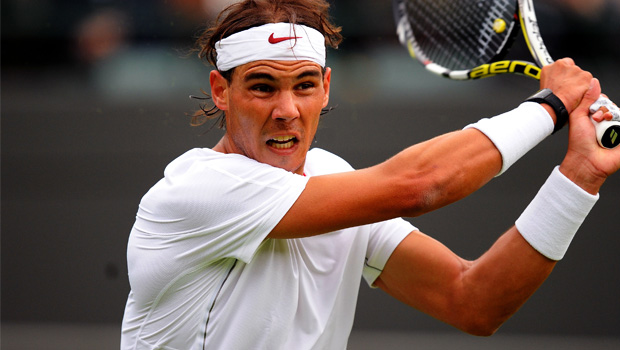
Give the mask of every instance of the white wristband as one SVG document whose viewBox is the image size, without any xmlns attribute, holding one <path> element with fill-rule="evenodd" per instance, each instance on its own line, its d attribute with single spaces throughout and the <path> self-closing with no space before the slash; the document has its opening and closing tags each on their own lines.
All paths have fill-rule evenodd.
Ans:
<svg viewBox="0 0 620 350">
<path fill-rule="evenodd" d="M 593 195 L 587 192 L 567 178 L 559 171 L 559 167 L 556 167 L 535 197 L 515 223 L 517 229 L 529 244 L 543 255 L 553 260 L 561 260 L 566 252 L 575 234 L 598 199 L 599 195 Z"/>
<path fill-rule="evenodd" d="M 524 155 L 552 133 L 554 128 L 553 121 L 544 107 L 537 103 L 531 102 L 524 102 L 518 108 L 489 119 L 483 119 L 473 124 L 466 126 L 465 129 L 470 128 L 474 128 L 479 130 L 483 133 L 491 140 L 502 155 L 502 167 L 498 175 L 499 176 Z"/>
</svg>

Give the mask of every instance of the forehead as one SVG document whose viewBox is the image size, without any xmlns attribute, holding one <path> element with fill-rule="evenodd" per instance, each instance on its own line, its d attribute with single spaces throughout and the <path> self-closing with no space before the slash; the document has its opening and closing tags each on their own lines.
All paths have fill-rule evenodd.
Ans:
<svg viewBox="0 0 620 350">
<path fill-rule="evenodd" d="M 317 63 L 310 61 L 283 61 L 262 60 L 252 62 L 236 67 L 233 76 L 241 79 L 242 80 L 246 80 L 258 77 L 265 77 L 270 76 L 275 79 L 286 78 L 300 78 L 312 76 L 322 77 L 323 68 Z"/>
</svg>

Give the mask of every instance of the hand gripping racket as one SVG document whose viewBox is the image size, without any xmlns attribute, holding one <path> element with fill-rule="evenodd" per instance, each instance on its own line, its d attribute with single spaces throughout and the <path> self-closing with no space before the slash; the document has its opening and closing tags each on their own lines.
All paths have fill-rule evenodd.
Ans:
<svg viewBox="0 0 620 350">
<path fill-rule="evenodd" d="M 464 80 L 477 79 L 502 74 L 520 74 L 536 79 L 540 79 L 541 67 L 553 62 L 543 42 L 538 25 L 532 0 L 393 0 L 393 8 L 400 42 L 407 48 L 411 56 L 417 59 L 430 72 L 454 80 Z M 613 148 L 620 144 L 620 110 L 608 98 L 602 97 L 589 108 L 592 114 L 603 105 L 614 115 L 611 121 L 594 122 L 598 142 L 602 147 Z M 521 27 L 527 45 L 535 63 L 517 60 L 503 60 L 519 31 Z"/>
</svg>

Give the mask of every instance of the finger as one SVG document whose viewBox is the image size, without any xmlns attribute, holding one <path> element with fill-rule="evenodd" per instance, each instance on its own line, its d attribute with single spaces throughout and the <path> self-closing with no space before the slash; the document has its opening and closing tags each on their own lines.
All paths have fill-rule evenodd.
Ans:
<svg viewBox="0 0 620 350">
<path fill-rule="evenodd" d="M 601 106 L 597 106 L 593 111 L 589 108 L 600 98 L 601 92 L 601 88 L 600 83 L 597 78 L 592 78 L 588 89 L 584 94 L 578 106 L 573 112 L 577 112 L 583 115 L 589 115 L 597 111 Z"/>
<path fill-rule="evenodd" d="M 599 122 L 603 121 L 605 120 L 610 121 L 614 120 L 614 115 L 610 112 L 605 112 L 601 110 L 599 110 L 592 114 L 591 113 L 591 117 L 594 121 Z"/>
<path fill-rule="evenodd" d="M 609 121 L 613 120 L 615 116 L 614 115 L 611 111 L 607 111 L 609 112 L 604 113 L 603 118 L 604 120 L 608 120 Z"/>
<path fill-rule="evenodd" d="M 600 98 L 599 98 L 590 106 L 589 110 L 591 114 L 595 113 L 597 111 L 601 111 L 605 114 L 604 118 L 608 120 L 612 119 L 620 121 L 620 110 L 617 105 L 607 98 L 605 95 L 601 94 Z"/>
<path fill-rule="evenodd" d="M 593 114 L 591 116 L 592 119 L 597 122 L 602 122 L 600 121 L 604 120 L 604 114 L 600 109 Z"/>
</svg>

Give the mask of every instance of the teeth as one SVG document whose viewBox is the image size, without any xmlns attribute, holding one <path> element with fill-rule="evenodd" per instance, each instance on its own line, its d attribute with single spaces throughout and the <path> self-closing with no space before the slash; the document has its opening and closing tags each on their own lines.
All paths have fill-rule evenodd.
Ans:
<svg viewBox="0 0 620 350">
<path fill-rule="evenodd" d="M 269 145 L 277 149 L 285 149 L 290 148 L 294 146 L 294 143 L 295 137 L 290 135 L 285 135 L 287 136 L 277 136 L 268 141 Z"/>
<path fill-rule="evenodd" d="M 272 139 L 278 142 L 286 142 L 291 140 L 295 137 L 293 136 L 278 136 Z"/>
<path fill-rule="evenodd" d="M 291 142 L 281 143 L 273 143 L 272 146 L 277 149 L 285 149 L 293 147 L 294 143 L 293 141 L 289 141 Z"/>
</svg>

